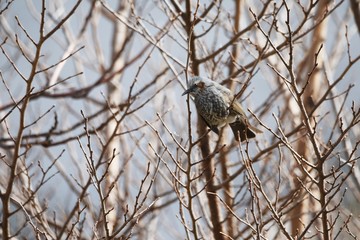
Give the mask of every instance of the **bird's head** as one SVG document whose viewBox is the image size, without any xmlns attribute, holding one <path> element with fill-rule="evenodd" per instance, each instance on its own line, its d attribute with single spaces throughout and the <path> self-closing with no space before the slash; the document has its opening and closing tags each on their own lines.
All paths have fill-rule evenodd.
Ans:
<svg viewBox="0 0 360 240">
<path fill-rule="evenodd" d="M 203 78 L 198 76 L 194 76 L 196 77 L 191 78 L 188 83 L 188 89 L 181 95 L 191 94 L 196 96 L 199 93 L 206 88 L 212 85 L 212 81 L 208 79 Z"/>
</svg>

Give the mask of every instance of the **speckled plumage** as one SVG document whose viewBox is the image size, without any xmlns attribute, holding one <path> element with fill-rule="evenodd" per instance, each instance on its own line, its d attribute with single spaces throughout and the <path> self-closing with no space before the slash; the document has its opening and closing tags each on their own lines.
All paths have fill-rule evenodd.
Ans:
<svg viewBox="0 0 360 240">
<path fill-rule="evenodd" d="M 249 124 L 246 116 L 240 104 L 235 100 L 234 102 L 234 96 L 229 89 L 209 79 L 196 76 L 191 78 L 188 84 L 188 89 L 182 95 L 191 94 L 194 98 L 195 105 L 199 113 L 211 130 L 218 134 L 219 132 L 218 127 L 222 127 L 227 124 L 229 124 L 237 141 L 255 137 L 255 132 L 262 132 Z"/>
</svg>

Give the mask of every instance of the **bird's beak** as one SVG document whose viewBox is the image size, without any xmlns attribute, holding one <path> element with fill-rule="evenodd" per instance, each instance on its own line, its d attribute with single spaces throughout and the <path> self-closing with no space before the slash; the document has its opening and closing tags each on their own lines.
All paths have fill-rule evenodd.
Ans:
<svg viewBox="0 0 360 240">
<path fill-rule="evenodd" d="M 194 86 L 196 85 L 192 86 L 186 90 L 182 93 L 182 96 L 186 95 L 192 92 L 194 92 L 196 86 Z"/>
<path fill-rule="evenodd" d="M 189 94 L 191 91 L 191 89 L 188 89 L 182 93 L 182 96 Z"/>
</svg>

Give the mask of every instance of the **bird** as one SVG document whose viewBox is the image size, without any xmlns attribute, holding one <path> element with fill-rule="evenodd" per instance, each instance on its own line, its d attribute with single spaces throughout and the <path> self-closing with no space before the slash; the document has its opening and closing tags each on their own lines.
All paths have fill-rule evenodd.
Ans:
<svg viewBox="0 0 360 240">
<path fill-rule="evenodd" d="M 262 133 L 263 132 L 250 124 L 246 115 L 242 107 L 238 101 L 236 101 L 235 96 L 229 89 L 210 79 L 198 76 L 194 76 L 188 81 L 187 89 L 183 92 L 182 96 L 189 94 L 194 97 L 195 106 L 199 114 L 211 130 L 217 134 L 219 134 L 219 128 L 224 127 L 227 123 L 231 128 L 236 141 L 242 142 L 255 137 L 257 133 Z"/>
</svg>

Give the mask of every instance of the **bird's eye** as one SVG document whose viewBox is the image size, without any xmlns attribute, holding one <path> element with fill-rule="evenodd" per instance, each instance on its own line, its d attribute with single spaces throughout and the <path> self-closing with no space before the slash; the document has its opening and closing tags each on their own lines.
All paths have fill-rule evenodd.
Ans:
<svg viewBox="0 0 360 240">
<path fill-rule="evenodd" d="M 205 87 L 205 83 L 204 82 L 200 82 L 196 84 L 197 87 L 201 89 L 203 89 Z"/>
</svg>

